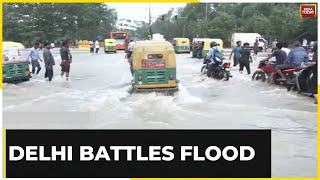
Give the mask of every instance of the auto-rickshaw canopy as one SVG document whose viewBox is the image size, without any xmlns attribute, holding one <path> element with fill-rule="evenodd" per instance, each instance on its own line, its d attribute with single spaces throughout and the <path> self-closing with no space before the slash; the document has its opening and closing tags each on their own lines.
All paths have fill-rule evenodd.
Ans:
<svg viewBox="0 0 320 180">
<path fill-rule="evenodd" d="M 141 62 L 146 59 L 152 59 L 154 58 L 159 59 L 159 58 L 163 59 L 165 64 L 165 68 L 175 68 L 176 66 L 176 61 L 174 48 L 171 43 L 170 43 L 166 41 L 144 41 L 142 42 L 137 42 L 134 47 L 132 56 L 133 68 L 134 69 L 141 69 Z"/>
<path fill-rule="evenodd" d="M 9 41 L 4 41 L 6 42 L 2 42 L 2 47 L 18 47 L 20 49 L 25 49 L 25 45 L 24 47 L 21 43 Z"/>
<path fill-rule="evenodd" d="M 223 50 L 223 41 L 220 39 L 203 39 L 202 41 L 204 42 L 204 46 L 203 50 L 210 50 L 210 43 L 214 41 L 215 42 L 216 42 L 219 49 L 222 50 Z"/>
<path fill-rule="evenodd" d="M 187 38 L 174 38 L 173 40 L 175 41 L 175 45 L 178 46 L 190 46 L 190 40 Z"/>
<path fill-rule="evenodd" d="M 114 39 L 107 39 L 103 40 L 105 41 L 105 46 L 116 46 L 116 40 Z"/>
</svg>

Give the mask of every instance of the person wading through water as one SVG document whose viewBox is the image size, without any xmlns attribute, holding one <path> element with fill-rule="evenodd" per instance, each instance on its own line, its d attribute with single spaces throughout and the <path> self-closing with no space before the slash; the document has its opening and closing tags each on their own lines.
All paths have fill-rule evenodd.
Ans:
<svg viewBox="0 0 320 180">
<path fill-rule="evenodd" d="M 69 80 L 70 65 L 72 62 L 72 56 L 70 52 L 69 47 L 70 43 L 68 41 L 64 41 L 62 44 L 62 48 L 60 49 L 60 53 L 62 61 L 60 65 L 61 67 L 61 77 L 65 76 L 64 75 L 65 72 L 66 74 L 66 80 Z"/>
<path fill-rule="evenodd" d="M 28 56 L 28 58 L 31 58 L 32 72 L 32 74 L 35 74 L 35 70 L 37 66 L 37 70 L 36 74 L 38 74 L 40 72 L 41 68 L 40 64 L 38 60 L 41 60 L 39 61 L 43 62 L 39 55 L 39 43 L 34 43 L 34 47 L 32 47 Z"/>
<path fill-rule="evenodd" d="M 45 78 L 49 77 L 49 81 L 51 81 L 53 76 L 53 67 L 55 64 L 55 62 L 51 52 L 50 53 L 51 45 L 50 43 L 45 43 L 43 52 L 43 56 L 46 70 L 45 74 Z"/>
<path fill-rule="evenodd" d="M 238 58 L 240 67 L 239 71 L 241 72 L 239 73 L 242 73 L 244 66 L 246 69 L 248 74 L 250 74 L 251 73 L 250 68 L 250 63 L 252 63 L 252 59 L 250 51 L 249 47 L 248 49 L 249 43 L 244 43 L 244 47 L 243 48 L 239 50 Z"/>
</svg>

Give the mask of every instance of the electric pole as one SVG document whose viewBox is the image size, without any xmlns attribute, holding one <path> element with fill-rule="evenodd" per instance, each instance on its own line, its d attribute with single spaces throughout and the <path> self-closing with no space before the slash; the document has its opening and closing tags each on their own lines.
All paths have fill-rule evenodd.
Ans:
<svg viewBox="0 0 320 180">
<path fill-rule="evenodd" d="M 207 17 L 208 12 L 207 7 L 207 2 L 206 5 L 206 20 L 208 20 Z"/>
<path fill-rule="evenodd" d="M 151 23 L 151 3 L 149 3 L 149 31 L 150 35 L 150 39 L 151 41 L 153 37 L 152 36 Z"/>
</svg>

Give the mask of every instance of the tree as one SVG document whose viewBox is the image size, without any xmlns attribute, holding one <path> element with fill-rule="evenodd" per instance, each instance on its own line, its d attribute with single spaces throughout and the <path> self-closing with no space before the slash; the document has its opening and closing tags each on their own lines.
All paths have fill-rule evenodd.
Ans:
<svg viewBox="0 0 320 180">
<path fill-rule="evenodd" d="M 82 4 L 72 4 L 50 3 L 25 3 L 23 4 L 4 4 L 3 9 L 3 34 L 4 40 L 11 40 L 25 43 L 29 41 L 45 40 L 52 41 L 66 39 L 89 39 L 93 40 L 99 35 L 104 35 L 113 30 L 117 19 L 117 15 L 114 9 L 111 9 L 106 5 L 102 3 Z"/>
</svg>

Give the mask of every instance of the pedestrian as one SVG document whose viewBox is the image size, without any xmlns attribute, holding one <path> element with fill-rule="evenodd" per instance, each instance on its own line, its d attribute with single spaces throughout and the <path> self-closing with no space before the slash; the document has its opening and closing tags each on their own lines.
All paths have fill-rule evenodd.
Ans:
<svg viewBox="0 0 320 180">
<path fill-rule="evenodd" d="M 259 50 L 259 42 L 257 38 L 256 41 L 254 44 L 254 55 L 256 58 Z"/>
<path fill-rule="evenodd" d="M 264 44 L 265 48 L 265 53 L 267 51 L 268 45 L 268 40 L 265 40 Z"/>
<path fill-rule="evenodd" d="M 244 67 L 246 68 L 247 72 L 247 74 L 250 74 L 251 73 L 250 68 L 250 63 L 252 63 L 252 59 L 250 49 L 247 47 L 249 47 L 249 43 L 244 43 L 243 48 L 239 50 L 238 59 L 240 67 L 239 71 L 240 71 L 241 74 L 242 72 Z"/>
<path fill-rule="evenodd" d="M 90 53 L 93 54 L 94 54 L 94 49 L 95 45 L 94 47 L 94 41 L 90 41 L 89 43 L 90 47 Z"/>
<path fill-rule="evenodd" d="M 230 55 L 229 59 L 230 61 L 233 54 L 233 60 L 234 64 L 233 62 L 233 67 L 237 66 L 238 62 L 238 55 L 241 48 L 241 41 L 237 41 L 236 44 L 236 45 L 233 49 Z"/>
<path fill-rule="evenodd" d="M 70 47 L 70 43 L 68 41 L 64 41 L 62 44 L 62 48 L 60 50 L 61 59 L 62 61 L 60 65 L 61 67 L 61 77 L 65 76 L 64 75 L 65 72 L 66 74 L 66 80 L 69 80 L 70 65 L 72 62 L 72 56 L 70 52 L 69 45 Z"/>
<path fill-rule="evenodd" d="M 302 47 L 306 49 L 304 50 L 307 50 L 307 45 L 308 43 L 306 38 L 303 38 Z"/>
<path fill-rule="evenodd" d="M 44 48 L 43 54 L 44 62 L 46 70 L 45 74 L 45 78 L 49 78 L 49 81 L 51 81 L 53 76 L 53 67 L 55 64 L 55 63 L 54 59 L 50 50 L 52 47 L 50 43 L 45 43 Z"/>
<path fill-rule="evenodd" d="M 273 39 L 275 40 L 272 42 L 272 52 L 270 53 L 273 53 L 276 49 L 276 44 L 278 43 L 277 39 Z"/>
<path fill-rule="evenodd" d="M 37 74 L 40 72 L 41 68 L 40 64 L 38 60 L 41 60 L 39 61 L 43 62 L 39 55 L 39 43 L 35 42 L 37 43 L 34 43 L 34 45 L 31 49 L 29 53 L 28 58 L 31 58 L 32 72 L 32 74 L 35 74 L 36 67 L 37 69 L 36 75 Z"/>
<path fill-rule="evenodd" d="M 98 54 L 99 48 L 100 48 L 98 40 L 95 41 L 95 47 L 96 49 L 95 53 Z"/>
</svg>

